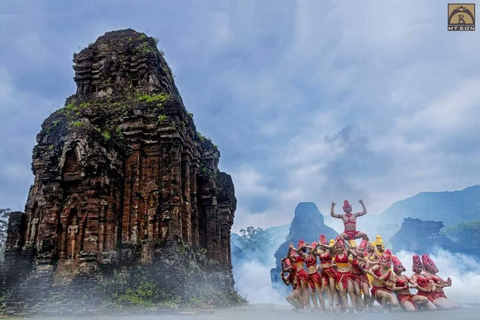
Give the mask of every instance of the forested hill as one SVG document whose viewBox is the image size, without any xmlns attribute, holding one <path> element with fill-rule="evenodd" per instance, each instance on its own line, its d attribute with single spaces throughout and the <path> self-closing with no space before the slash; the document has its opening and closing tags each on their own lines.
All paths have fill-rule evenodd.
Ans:
<svg viewBox="0 0 480 320">
<path fill-rule="evenodd" d="M 480 185 L 476 185 L 459 191 L 431 192 L 423 192 L 401 201 L 396 202 L 386 210 L 379 216 L 383 220 L 400 223 L 407 217 L 414 218 L 418 218 L 423 220 L 442 221 L 446 226 L 456 224 L 460 222 L 477 220 L 480 219 Z"/>
</svg>

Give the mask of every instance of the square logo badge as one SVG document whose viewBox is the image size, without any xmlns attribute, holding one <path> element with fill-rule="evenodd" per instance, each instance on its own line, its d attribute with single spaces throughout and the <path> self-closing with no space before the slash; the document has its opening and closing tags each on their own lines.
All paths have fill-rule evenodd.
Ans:
<svg viewBox="0 0 480 320">
<path fill-rule="evenodd" d="M 448 31 L 475 31 L 475 3 L 464 4 L 466 3 L 449 3 L 448 6 Z"/>
</svg>

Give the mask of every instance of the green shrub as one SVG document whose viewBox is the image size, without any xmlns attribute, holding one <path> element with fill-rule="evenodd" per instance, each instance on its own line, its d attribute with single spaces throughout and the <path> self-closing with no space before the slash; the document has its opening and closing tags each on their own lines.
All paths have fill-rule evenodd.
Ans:
<svg viewBox="0 0 480 320">
<path fill-rule="evenodd" d="M 197 134 L 201 143 L 203 144 L 205 140 L 205 137 L 199 132 L 197 132 Z"/>
<path fill-rule="evenodd" d="M 119 296 L 119 301 L 129 302 L 135 305 L 146 306 L 153 306 L 156 301 L 156 287 L 154 283 L 148 282 L 142 282 L 138 287 L 134 288 L 129 288 L 124 292 L 126 293 Z"/>
<path fill-rule="evenodd" d="M 147 41 L 144 41 L 141 45 L 137 47 L 137 51 L 146 54 L 155 52 L 154 51 L 154 50 L 149 44 Z"/>
<path fill-rule="evenodd" d="M 109 133 L 105 131 L 105 132 L 102 133 L 103 138 L 107 143 L 111 138 L 111 137 L 110 133 Z"/>
<path fill-rule="evenodd" d="M 137 93 L 137 100 L 149 103 L 158 102 L 162 102 L 166 101 L 169 97 L 169 95 L 165 93 L 155 94 L 143 94 Z"/>
<path fill-rule="evenodd" d="M 78 111 L 78 109 L 75 105 L 74 103 L 71 103 L 67 105 L 66 104 L 65 109 L 68 111 L 74 112 Z"/>
<path fill-rule="evenodd" d="M 66 117 L 68 118 L 72 118 L 76 116 L 79 116 L 80 112 L 78 108 L 75 104 L 71 103 L 67 105 L 66 105 L 63 110 Z"/>
<path fill-rule="evenodd" d="M 442 228 L 440 232 L 441 234 L 446 236 L 455 243 L 459 245 L 468 244 L 469 248 L 477 250 L 480 249 L 480 220 L 476 220 L 472 221 L 464 222 Z"/>
<path fill-rule="evenodd" d="M 117 126 L 115 130 L 115 132 L 118 137 L 123 138 L 123 132 L 121 127 L 119 126 Z"/>
</svg>

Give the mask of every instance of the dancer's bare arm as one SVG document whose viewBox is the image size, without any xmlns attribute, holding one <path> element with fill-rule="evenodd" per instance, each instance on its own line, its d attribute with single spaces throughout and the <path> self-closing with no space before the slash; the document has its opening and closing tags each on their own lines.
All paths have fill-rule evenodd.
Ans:
<svg viewBox="0 0 480 320">
<path fill-rule="evenodd" d="M 332 243 L 334 244 L 328 245 L 320 244 L 319 242 L 318 246 L 320 246 L 324 248 L 331 249 L 336 245 L 338 240 L 336 238 L 334 242 Z"/>
<path fill-rule="evenodd" d="M 360 258 L 357 253 L 354 249 L 350 248 L 349 250 L 348 248 L 348 252 L 354 256 L 355 257 L 356 257 Z"/>
<path fill-rule="evenodd" d="M 359 201 L 360 205 L 361 204 L 363 210 L 362 212 L 358 212 L 355 214 L 357 217 L 362 216 L 367 214 L 367 210 L 365 205 L 362 199 L 360 200 Z"/>
<path fill-rule="evenodd" d="M 380 267 L 377 265 L 375 266 L 374 266 L 368 269 L 367 272 L 369 274 L 376 279 L 380 280 L 378 279 L 380 278 L 376 275 L 375 275 L 374 271 L 378 269 Z"/>
<path fill-rule="evenodd" d="M 449 284 L 449 280 L 451 283 L 451 279 L 450 278 L 446 279 L 448 280 L 446 281 L 443 279 L 437 276 L 441 281 L 441 286 L 438 286 L 440 285 L 436 284 L 437 287 L 442 287 L 441 288 L 450 286 Z"/>
<path fill-rule="evenodd" d="M 419 285 L 418 284 L 417 279 L 418 279 L 415 273 L 413 276 L 412 274 L 411 280 L 419 291 L 425 292 L 429 292 L 431 291 L 424 288 Z"/>
<path fill-rule="evenodd" d="M 447 286 L 451 286 L 452 284 L 452 279 L 449 277 L 448 277 L 446 282 Z"/>
<path fill-rule="evenodd" d="M 304 252 L 301 250 L 304 248 L 306 248 L 306 246 L 304 246 L 300 248 L 295 248 L 292 246 L 293 247 L 289 247 L 296 252 L 304 258 L 308 257 L 308 255 Z"/>
<path fill-rule="evenodd" d="M 315 247 L 311 246 L 308 248 L 310 248 L 313 255 L 316 256 L 320 256 L 320 252 L 319 252 L 318 248 L 320 245 L 321 244 L 317 244 Z"/>
<path fill-rule="evenodd" d="M 337 203 L 332 202 L 331 205 L 331 215 L 333 218 L 337 218 L 340 219 L 341 217 L 341 215 L 337 214 L 334 213 L 334 208 L 336 204 Z"/>
</svg>

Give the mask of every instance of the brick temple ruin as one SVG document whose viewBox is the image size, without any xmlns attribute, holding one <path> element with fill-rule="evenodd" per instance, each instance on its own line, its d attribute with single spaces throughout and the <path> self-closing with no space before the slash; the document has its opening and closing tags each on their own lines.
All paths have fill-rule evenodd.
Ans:
<svg viewBox="0 0 480 320">
<path fill-rule="evenodd" d="M 77 92 L 66 100 L 65 106 L 48 117 L 43 124 L 34 149 L 32 167 L 35 179 L 28 196 L 25 213 L 16 213 L 11 216 L 6 247 L 5 262 L 2 267 L 3 293 L 12 288 L 28 287 L 24 280 L 41 276 L 54 287 L 60 275 L 69 274 L 72 282 L 76 276 L 95 275 L 104 270 L 118 269 L 136 265 L 164 268 L 166 251 L 174 256 L 180 246 L 203 252 L 206 258 L 217 262 L 224 288 L 233 290 L 230 249 L 230 233 L 236 207 L 233 183 L 230 176 L 218 170 L 220 153 L 213 143 L 196 131 L 192 115 L 188 113 L 176 88 L 171 70 L 156 46 L 156 40 L 136 31 L 130 29 L 108 32 L 73 57 Z M 165 269 L 160 275 L 169 274 Z"/>
</svg>

